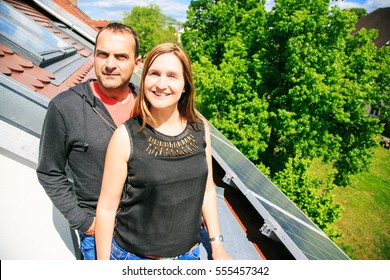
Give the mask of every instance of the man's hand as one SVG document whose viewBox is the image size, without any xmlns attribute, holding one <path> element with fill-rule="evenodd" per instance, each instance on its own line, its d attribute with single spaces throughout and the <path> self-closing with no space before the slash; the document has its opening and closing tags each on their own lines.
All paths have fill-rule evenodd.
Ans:
<svg viewBox="0 0 390 280">
<path fill-rule="evenodd" d="M 95 234 L 95 219 L 97 218 L 94 218 L 93 222 L 89 229 L 88 230 L 84 232 L 84 234 L 92 236 L 96 235 Z"/>
</svg>

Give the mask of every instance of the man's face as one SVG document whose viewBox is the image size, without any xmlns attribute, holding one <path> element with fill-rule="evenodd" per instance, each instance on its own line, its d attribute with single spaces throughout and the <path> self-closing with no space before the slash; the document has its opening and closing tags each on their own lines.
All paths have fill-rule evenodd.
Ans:
<svg viewBox="0 0 390 280">
<path fill-rule="evenodd" d="M 127 88 L 132 74 L 138 72 L 141 62 L 141 58 L 135 58 L 135 39 L 131 34 L 119 32 L 114 33 L 110 30 L 104 30 L 100 34 L 96 43 L 94 58 L 94 64 L 96 76 L 102 86 L 107 89 L 118 89 L 126 87 Z"/>
</svg>

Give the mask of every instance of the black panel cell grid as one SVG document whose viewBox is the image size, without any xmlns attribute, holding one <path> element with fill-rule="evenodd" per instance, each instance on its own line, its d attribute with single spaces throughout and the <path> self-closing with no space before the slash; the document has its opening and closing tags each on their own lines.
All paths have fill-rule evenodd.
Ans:
<svg viewBox="0 0 390 280">
<path fill-rule="evenodd" d="M 244 184 L 247 189 L 249 189 L 257 200 L 276 221 L 280 227 L 279 231 L 283 231 L 301 252 L 305 255 L 307 259 L 322 259 L 326 260 L 339 259 L 350 259 L 285 195 L 251 162 L 214 127 L 210 125 L 213 152 L 218 154 L 218 158 L 222 159 L 229 170 L 224 170 L 232 176 L 231 180 L 237 184 Z"/>
</svg>

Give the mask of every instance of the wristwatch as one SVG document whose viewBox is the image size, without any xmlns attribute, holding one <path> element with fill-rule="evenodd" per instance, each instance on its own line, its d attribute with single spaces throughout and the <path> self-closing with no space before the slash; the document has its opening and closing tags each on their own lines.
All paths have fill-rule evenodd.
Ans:
<svg viewBox="0 0 390 280">
<path fill-rule="evenodd" d="M 222 235 L 214 237 L 212 237 L 208 240 L 211 242 L 216 241 L 218 240 L 222 242 L 224 241 L 224 239 Z"/>
</svg>

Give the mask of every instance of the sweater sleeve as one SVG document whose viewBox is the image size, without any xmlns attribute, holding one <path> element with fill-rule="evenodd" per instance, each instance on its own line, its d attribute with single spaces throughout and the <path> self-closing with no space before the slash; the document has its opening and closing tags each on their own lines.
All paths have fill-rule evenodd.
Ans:
<svg viewBox="0 0 390 280">
<path fill-rule="evenodd" d="M 50 102 L 44 122 L 40 141 L 38 165 L 36 172 L 40 183 L 56 208 L 63 214 L 68 221 L 71 227 L 80 231 L 85 232 L 92 225 L 94 217 L 88 215 L 86 211 L 79 207 L 77 198 L 73 190 L 73 186 L 66 174 L 66 167 L 68 150 L 67 145 L 67 130 L 63 117 L 53 102 Z"/>
</svg>

